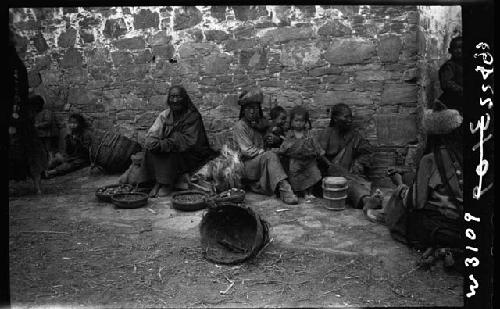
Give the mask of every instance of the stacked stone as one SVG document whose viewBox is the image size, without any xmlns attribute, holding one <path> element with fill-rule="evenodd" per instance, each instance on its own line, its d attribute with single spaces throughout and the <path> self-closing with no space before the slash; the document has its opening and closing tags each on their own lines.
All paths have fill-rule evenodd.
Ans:
<svg viewBox="0 0 500 309">
<path fill-rule="evenodd" d="M 395 154 L 417 138 L 416 113 L 418 104 L 417 35 L 418 12 L 416 6 L 287 6 L 137 7 L 97 7 L 10 9 L 12 27 L 19 33 L 18 46 L 30 71 L 30 86 L 37 92 L 45 96 L 61 121 L 71 112 L 82 112 L 99 128 L 112 128 L 143 143 L 146 130 L 165 105 L 167 88 L 173 84 L 183 84 L 203 116 L 210 139 L 218 147 L 226 140 L 239 112 L 237 97 L 242 88 L 253 85 L 261 86 L 265 94 L 264 108 L 266 113 L 275 103 L 287 108 L 303 103 L 312 112 L 313 126 L 316 131 L 328 125 L 330 107 L 337 103 L 346 103 L 353 108 L 356 122 L 369 140 L 381 150 Z"/>
</svg>

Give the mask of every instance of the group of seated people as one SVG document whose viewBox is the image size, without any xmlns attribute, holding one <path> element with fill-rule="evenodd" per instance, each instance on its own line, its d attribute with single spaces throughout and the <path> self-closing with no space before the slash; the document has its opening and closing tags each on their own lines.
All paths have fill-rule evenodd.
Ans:
<svg viewBox="0 0 500 309">
<path fill-rule="evenodd" d="M 272 108 L 270 121 L 264 118 L 262 108 L 263 94 L 259 89 L 255 88 L 241 93 L 238 103 L 241 107 L 239 119 L 233 129 L 233 137 L 240 153 L 244 166 L 244 174 L 249 183 L 250 189 L 255 192 L 270 195 L 275 194 L 284 202 L 288 204 L 298 204 L 297 195 L 305 197 L 306 201 L 312 200 L 322 178 L 326 176 L 343 176 L 350 180 L 348 199 L 354 208 L 363 208 L 370 196 L 370 184 L 366 179 L 364 175 L 369 166 L 371 150 L 369 144 L 352 125 L 352 111 L 345 103 L 332 106 L 330 126 L 317 136 L 311 132 L 311 122 L 309 110 L 302 106 L 297 106 L 291 109 L 289 116 L 284 109 L 278 106 Z"/>
<path fill-rule="evenodd" d="M 353 128 L 351 108 L 343 103 L 332 106 L 330 126 L 318 136 L 312 135 L 309 111 L 303 106 L 293 107 L 289 116 L 284 108 L 277 106 L 271 110 L 271 119 L 265 118 L 262 111 L 263 92 L 256 87 L 243 92 L 239 98 L 240 111 L 239 118 L 232 130 L 234 143 L 242 161 L 244 182 L 249 190 L 261 194 L 278 196 L 286 204 L 298 204 L 298 195 L 305 197 L 306 201 L 312 200 L 322 178 L 326 176 L 343 176 L 350 180 L 348 198 L 354 207 L 361 208 L 370 203 L 374 197 L 370 196 L 371 185 L 364 175 L 370 164 L 371 145 Z M 166 108 L 157 118 L 147 133 L 145 147 L 145 165 L 149 173 L 156 183 L 150 194 L 151 197 L 166 196 L 173 190 L 185 188 L 190 175 L 216 156 L 217 152 L 210 147 L 201 116 L 194 106 L 184 88 L 180 86 L 172 86 L 169 91 Z"/>
<path fill-rule="evenodd" d="M 462 118 L 458 110 L 450 109 L 438 101 L 424 113 L 422 126 L 427 136 L 427 150 L 420 160 L 412 183 L 403 183 L 402 170 L 392 168 L 388 172 L 396 187 L 387 203 L 378 192 L 373 193 L 370 182 L 365 175 L 370 166 L 371 146 L 353 126 L 353 114 L 348 105 L 342 103 L 331 106 L 329 126 L 316 135 L 312 133 L 310 114 L 305 106 L 295 106 L 288 112 L 280 106 L 272 107 L 270 120 L 265 117 L 262 110 L 263 94 L 259 88 L 252 88 L 242 92 L 238 100 L 240 108 L 239 119 L 232 128 L 233 140 L 242 163 L 243 178 L 246 189 L 260 194 L 275 195 L 287 204 L 298 204 L 298 196 L 303 196 L 306 202 L 312 201 L 321 189 L 319 185 L 324 176 L 342 176 L 348 180 L 347 202 L 354 208 L 363 209 L 370 220 L 386 224 L 394 238 L 417 247 L 443 247 L 460 248 L 462 243 L 460 220 L 463 213 L 463 163 L 461 129 Z M 187 189 L 191 175 L 220 154 L 210 146 L 201 115 L 182 86 L 174 86 L 169 89 L 165 110 L 161 112 L 147 133 L 142 160 L 147 177 L 155 183 L 149 195 L 155 197 L 167 196 L 175 189 Z M 46 167 L 45 178 L 60 175 L 89 165 L 89 146 L 93 137 L 84 118 L 78 114 L 71 114 L 68 120 L 69 131 L 64 140 L 65 145 L 63 154 L 53 156 Z M 40 113 L 40 108 L 35 108 L 33 117 Z M 41 98 L 33 98 L 35 103 Z"/>
<path fill-rule="evenodd" d="M 272 108 L 270 120 L 265 118 L 262 110 L 263 94 L 257 87 L 242 92 L 238 101 L 240 108 L 239 119 L 232 129 L 233 138 L 243 164 L 243 173 L 247 189 L 260 194 L 275 195 L 288 204 L 298 204 L 298 196 L 304 196 L 307 201 L 311 201 L 322 178 L 328 176 L 342 176 L 348 179 L 348 201 L 353 208 L 363 209 L 370 219 L 387 225 L 395 239 L 420 247 L 461 247 L 460 218 L 463 211 L 463 190 L 462 169 L 463 165 L 461 129 L 462 117 L 457 110 L 449 109 L 439 101 L 424 113 L 423 128 L 427 135 L 427 153 L 421 157 L 412 183 L 403 183 L 402 170 L 395 168 L 389 169 L 388 174 L 397 187 L 387 203 L 378 192 L 373 193 L 370 182 L 365 176 L 370 164 L 371 146 L 353 126 L 353 113 L 347 104 L 332 105 L 330 125 L 317 135 L 312 134 L 310 114 L 304 106 L 296 106 L 288 113 L 280 106 Z M 157 118 L 147 135 L 145 161 L 156 182 L 150 196 L 167 196 L 175 188 L 183 189 L 191 174 L 217 155 L 210 147 L 201 117 L 182 86 L 173 86 L 169 91 L 166 108 Z"/>
<path fill-rule="evenodd" d="M 440 98 L 446 105 L 438 101 L 423 114 L 423 128 L 427 138 L 427 147 L 419 161 L 413 179 L 404 184 L 401 170 L 393 168 L 387 172 L 396 187 L 387 203 L 377 192 L 373 193 L 370 182 L 365 175 L 370 165 L 371 146 L 353 126 L 353 114 L 348 105 L 340 103 L 331 107 L 329 126 L 317 135 L 312 133 L 310 112 L 303 106 L 297 106 L 288 111 L 277 105 L 270 110 L 270 120 L 263 116 L 263 92 L 256 87 L 242 92 L 238 100 L 240 108 L 239 119 L 232 129 L 233 139 L 242 164 L 242 175 L 247 189 L 260 194 L 275 195 L 287 204 L 298 204 L 298 196 L 303 196 L 306 201 L 312 201 L 321 189 L 318 185 L 325 176 L 342 176 L 348 179 L 348 202 L 353 208 L 363 209 L 370 220 L 385 223 L 395 239 L 420 248 L 462 248 L 461 219 L 463 215 L 463 191 L 462 118 L 458 110 L 462 107 L 461 54 L 461 38 L 455 38 L 450 45 L 451 58 L 440 70 L 440 80 L 444 93 Z M 209 144 L 201 115 L 182 86 L 174 86 L 169 89 L 165 110 L 161 112 L 147 133 L 142 160 L 144 180 L 152 180 L 154 185 L 150 193 L 151 197 L 167 196 L 172 190 L 188 188 L 190 176 L 219 155 Z M 55 142 L 51 127 L 53 122 L 50 113 L 43 109 L 44 100 L 39 96 L 32 96 L 27 102 L 24 120 L 30 125 L 17 124 L 14 116 L 9 130 L 10 140 L 9 160 L 15 163 L 28 160 L 29 172 L 34 180 L 37 193 L 41 193 L 39 182 L 40 175 L 50 178 L 90 165 L 89 149 L 93 135 L 81 114 L 71 114 L 68 120 L 68 132 L 64 138 L 64 151 L 52 154 L 49 146 Z M 14 180 L 21 171 L 18 167 L 24 164 L 9 164 L 9 174 Z M 17 115 L 17 109 L 13 107 L 12 116 Z M 22 89 L 27 93 L 26 84 Z"/>
</svg>

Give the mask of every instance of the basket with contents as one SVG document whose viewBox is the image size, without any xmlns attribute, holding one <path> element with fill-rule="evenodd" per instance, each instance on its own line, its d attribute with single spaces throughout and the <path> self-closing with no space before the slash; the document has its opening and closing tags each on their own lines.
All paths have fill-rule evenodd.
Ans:
<svg viewBox="0 0 500 309">
<path fill-rule="evenodd" d="M 112 203 L 118 208 L 128 209 L 132 209 L 139 208 L 147 204 L 148 199 L 148 195 L 144 193 L 136 192 L 131 192 L 127 193 L 119 193 L 112 196 L 111 199 Z"/>
<path fill-rule="evenodd" d="M 178 210 L 187 211 L 194 211 L 203 209 L 207 207 L 207 203 L 208 195 L 202 191 L 190 190 L 185 191 L 177 192 L 172 195 L 172 207 Z"/>
<path fill-rule="evenodd" d="M 105 187 L 98 188 L 95 194 L 97 198 L 101 201 L 107 202 L 111 202 L 111 197 L 116 194 L 123 193 L 128 193 L 132 191 L 133 190 L 133 186 L 128 184 L 112 184 L 114 185 L 103 186 Z"/>
</svg>

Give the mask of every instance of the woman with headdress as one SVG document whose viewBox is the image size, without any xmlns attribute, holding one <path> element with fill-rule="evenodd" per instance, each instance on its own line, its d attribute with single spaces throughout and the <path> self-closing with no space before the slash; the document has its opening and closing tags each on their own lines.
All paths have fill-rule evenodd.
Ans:
<svg viewBox="0 0 500 309">
<path fill-rule="evenodd" d="M 244 177 L 249 183 L 251 190 L 257 193 L 269 195 L 277 194 L 282 201 L 288 204 L 297 204 L 298 200 L 291 187 L 287 179 L 288 178 L 281 164 L 278 154 L 274 151 L 264 149 L 264 137 L 268 124 L 263 117 L 262 107 L 263 95 L 261 89 L 253 88 L 248 90 L 244 90 L 239 97 L 238 103 L 241 107 L 239 119 L 233 129 L 233 136 L 234 140 L 238 146 L 242 161 L 244 165 Z"/>
<path fill-rule="evenodd" d="M 156 183 L 150 193 L 150 197 L 167 196 L 174 188 L 187 189 L 187 177 L 217 155 L 215 151 L 210 148 L 201 115 L 192 102 L 185 89 L 181 86 L 173 86 L 169 90 L 166 109 L 161 112 L 147 133 L 146 138 L 146 153 L 145 158 L 146 166 L 151 177 L 155 179 Z"/>
</svg>

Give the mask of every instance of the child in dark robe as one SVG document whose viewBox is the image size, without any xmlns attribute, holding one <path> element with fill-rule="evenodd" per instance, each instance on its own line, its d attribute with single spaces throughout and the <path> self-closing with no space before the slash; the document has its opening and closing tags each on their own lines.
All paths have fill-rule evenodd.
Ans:
<svg viewBox="0 0 500 309">
<path fill-rule="evenodd" d="M 325 152 L 322 148 L 317 139 L 313 137 L 310 131 L 311 125 L 308 112 L 303 106 L 298 106 L 293 108 L 290 114 L 290 129 L 287 133 L 285 139 L 280 147 L 279 153 L 284 156 L 289 158 L 288 175 L 292 190 L 297 192 L 305 197 L 306 202 L 312 201 L 315 197 L 312 192 L 313 186 L 319 182 L 322 178 L 321 173 L 317 164 L 318 159 L 324 160 L 328 166 L 329 162 L 325 156 Z"/>
<path fill-rule="evenodd" d="M 70 133 L 65 136 L 65 148 L 63 156 L 57 155 L 55 157 L 49 165 L 49 169 L 46 174 L 46 177 L 49 178 L 60 175 L 66 174 L 90 165 L 90 148 L 92 141 L 92 133 L 84 117 L 79 114 L 71 114 L 68 121 L 68 126 Z"/>
</svg>

